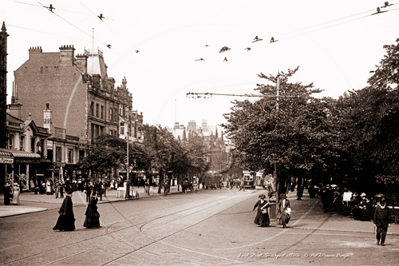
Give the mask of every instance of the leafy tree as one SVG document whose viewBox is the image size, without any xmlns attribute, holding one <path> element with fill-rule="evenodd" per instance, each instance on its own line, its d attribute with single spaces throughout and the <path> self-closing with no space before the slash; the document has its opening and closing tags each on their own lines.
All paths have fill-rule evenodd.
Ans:
<svg viewBox="0 0 399 266">
<path fill-rule="evenodd" d="M 279 91 L 279 99 L 268 97 L 277 95 L 277 85 L 272 85 L 258 84 L 256 89 L 264 96 L 253 102 L 247 100 L 234 102 L 234 106 L 229 114 L 224 114 L 229 123 L 222 126 L 226 129 L 227 135 L 234 145 L 237 156 L 243 168 L 250 170 L 270 169 L 276 165 L 275 174 L 279 174 L 280 187 L 278 192 L 286 192 L 286 185 L 292 176 L 300 177 L 309 175 L 313 171 L 328 170 L 327 160 L 338 156 L 335 146 L 337 141 L 337 133 L 333 124 L 333 120 L 329 114 L 330 100 L 323 100 L 312 97 L 312 94 L 321 92 L 321 89 L 313 89 L 313 84 L 303 85 L 299 83 L 288 83 L 288 79 L 296 73 L 299 67 L 286 73 L 280 72 L 279 77 L 270 75 L 259 74 L 258 76 L 272 83 L 276 84 L 278 77 L 280 82 Z"/>
</svg>

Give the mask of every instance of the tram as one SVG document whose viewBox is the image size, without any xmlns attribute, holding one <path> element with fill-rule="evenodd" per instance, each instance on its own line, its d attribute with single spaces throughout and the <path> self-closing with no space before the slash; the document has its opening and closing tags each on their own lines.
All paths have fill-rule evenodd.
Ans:
<svg viewBox="0 0 399 266">
<path fill-rule="evenodd" d="M 213 171 L 208 171 L 205 176 L 204 179 L 204 185 L 207 190 L 208 188 L 213 189 L 222 188 L 222 183 L 221 185 L 222 180 L 222 176 L 219 172 Z"/>
<path fill-rule="evenodd" d="M 245 171 L 244 169 L 243 174 L 244 188 L 248 188 L 255 189 L 254 176 L 254 172 L 252 171 Z"/>
</svg>

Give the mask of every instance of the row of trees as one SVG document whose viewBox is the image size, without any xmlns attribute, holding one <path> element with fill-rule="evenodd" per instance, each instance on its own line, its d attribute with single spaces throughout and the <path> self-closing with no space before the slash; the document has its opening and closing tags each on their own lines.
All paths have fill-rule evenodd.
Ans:
<svg viewBox="0 0 399 266">
<path fill-rule="evenodd" d="M 368 81 L 368 86 L 360 90 L 349 91 L 337 99 L 327 97 L 319 98 L 313 96 L 322 91 L 314 88 L 312 84 L 291 83 L 287 81 L 297 72 L 299 68 L 285 72 L 279 72 L 277 76 L 258 74 L 260 78 L 267 80 L 269 84 L 257 84 L 256 91 L 265 96 L 253 102 L 247 100 L 235 101 L 230 113 L 224 115 L 228 122 L 223 126 L 235 149 L 235 155 L 240 164 L 247 169 L 254 170 L 265 169 L 269 172 L 277 172 L 281 184 L 279 192 L 285 192 L 287 183 L 294 177 L 301 179 L 311 179 L 318 184 L 337 183 L 349 189 L 373 193 L 383 189 L 382 183 L 390 186 L 391 194 L 397 193 L 398 189 L 399 164 L 398 160 L 399 144 L 399 99 L 398 95 L 399 67 L 399 38 L 394 45 L 384 46 L 387 53 L 376 68 Z M 268 96 L 277 94 L 278 88 L 281 97 L 277 98 Z M 277 79 L 281 83 L 277 89 Z"/>
<path fill-rule="evenodd" d="M 129 143 L 129 160 L 127 158 L 127 141 L 116 136 L 107 135 L 103 135 L 98 138 L 90 151 L 89 155 L 82 161 L 81 165 L 82 169 L 90 170 L 99 173 L 107 173 L 112 169 L 124 169 L 126 170 L 134 168 L 135 171 L 145 171 L 146 176 L 150 176 L 154 170 L 158 171 L 161 183 L 163 181 L 166 174 L 171 171 L 180 184 L 182 177 L 196 175 L 201 177 L 209 168 L 209 164 L 205 158 L 206 150 L 201 136 L 193 134 L 187 141 L 176 140 L 171 133 L 165 128 L 149 125 L 142 125 L 140 130 L 144 135 L 144 143 Z"/>
</svg>

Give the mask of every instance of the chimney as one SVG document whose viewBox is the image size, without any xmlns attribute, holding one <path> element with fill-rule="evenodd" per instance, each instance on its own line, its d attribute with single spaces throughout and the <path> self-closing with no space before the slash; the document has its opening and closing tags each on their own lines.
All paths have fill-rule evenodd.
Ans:
<svg viewBox="0 0 399 266">
<path fill-rule="evenodd" d="M 29 58 L 30 58 L 35 55 L 42 54 L 42 47 L 40 46 L 36 46 L 38 47 L 30 47 L 29 50 Z"/>
<path fill-rule="evenodd" d="M 75 62 L 77 67 L 84 73 L 88 72 L 87 71 L 87 56 L 84 54 L 78 54 L 76 57 L 76 62 Z"/>
<path fill-rule="evenodd" d="M 50 134 L 53 130 L 52 125 L 52 112 L 49 108 L 49 103 L 46 103 L 46 108 L 43 112 L 44 116 L 43 117 L 43 127 L 46 128 L 47 128 L 47 130 Z"/>
<path fill-rule="evenodd" d="M 60 66 L 73 66 L 75 58 L 74 57 L 74 53 L 75 47 L 74 49 L 73 45 L 64 45 L 59 48 L 60 50 Z"/>
</svg>

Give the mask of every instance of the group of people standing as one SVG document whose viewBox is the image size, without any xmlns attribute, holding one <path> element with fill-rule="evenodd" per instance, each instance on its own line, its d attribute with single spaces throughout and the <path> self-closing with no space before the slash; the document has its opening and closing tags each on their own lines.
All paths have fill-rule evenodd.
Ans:
<svg viewBox="0 0 399 266">
<path fill-rule="evenodd" d="M 254 223 L 262 227 L 268 227 L 270 224 L 270 207 L 271 207 L 270 203 L 266 199 L 266 195 L 262 194 L 258 196 L 260 198 L 255 205 L 253 209 L 254 211 L 257 207 L 257 214 L 255 218 Z M 282 225 L 283 228 L 286 228 L 288 223 L 290 219 L 291 209 L 290 202 L 287 198 L 285 194 L 282 194 L 279 201 L 277 205 L 278 208 L 277 213 L 277 219 L 278 225 Z"/>
<path fill-rule="evenodd" d="M 59 216 L 56 224 L 53 228 L 53 230 L 67 231 L 71 231 L 75 230 L 75 220 L 73 209 L 72 194 L 72 190 L 67 190 L 66 195 L 61 206 L 59 210 Z M 97 206 L 98 199 L 95 193 L 92 193 L 90 199 L 90 200 L 87 206 L 85 214 L 86 217 L 83 226 L 87 228 L 100 228 L 100 215 L 98 211 Z"/>
</svg>

